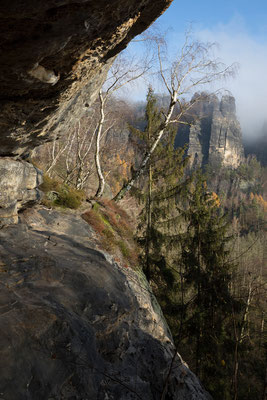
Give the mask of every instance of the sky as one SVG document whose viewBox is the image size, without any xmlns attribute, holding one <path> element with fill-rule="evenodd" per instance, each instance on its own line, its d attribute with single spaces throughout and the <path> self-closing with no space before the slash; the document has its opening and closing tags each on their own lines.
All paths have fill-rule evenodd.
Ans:
<svg viewBox="0 0 267 400">
<path fill-rule="evenodd" d="M 217 57 L 228 66 L 236 61 L 239 65 L 237 76 L 228 80 L 224 84 L 224 88 L 229 90 L 236 99 L 237 114 L 240 121 L 244 137 L 252 138 L 260 134 L 264 122 L 267 118 L 267 0 L 225 0 L 221 1 L 201 0 L 192 0 L 186 1 L 174 0 L 170 7 L 155 23 L 160 31 L 167 31 L 167 40 L 170 51 L 183 43 L 185 32 L 191 24 L 195 37 L 205 42 L 210 41 L 218 43 Z"/>
</svg>

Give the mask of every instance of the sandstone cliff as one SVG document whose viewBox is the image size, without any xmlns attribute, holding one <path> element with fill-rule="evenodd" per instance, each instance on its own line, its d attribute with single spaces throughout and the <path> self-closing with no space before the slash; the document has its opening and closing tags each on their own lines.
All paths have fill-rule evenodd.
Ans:
<svg viewBox="0 0 267 400">
<path fill-rule="evenodd" d="M 219 100 L 217 96 L 213 95 L 208 97 L 204 96 L 203 100 L 193 109 L 189 118 L 190 126 L 182 126 L 178 131 L 176 141 L 176 145 L 181 146 L 188 144 L 187 154 L 191 156 L 191 166 L 195 167 L 199 167 L 203 166 L 209 162 L 214 163 L 221 163 L 226 166 L 236 168 L 244 158 L 244 151 L 242 141 L 242 134 L 240 125 L 237 119 L 236 113 L 235 100 L 233 96 L 225 95 Z"/>
<path fill-rule="evenodd" d="M 103 82 L 114 57 L 125 47 L 132 38 L 143 31 L 168 7 L 172 0 L 142 0 L 137 2 L 133 0 L 120 1 L 116 0 L 107 1 L 101 0 L 41 0 L 22 2 L 18 0 L 2 0 L 0 4 L 0 125 L 0 157 L 5 157 L 0 164 L 5 166 L 0 169 L 0 187 L 5 189 L 5 195 L 0 197 L 0 226 L 17 220 L 17 211 L 23 203 L 22 192 L 29 194 L 26 181 L 23 180 L 25 175 L 25 165 L 14 164 L 10 157 L 24 157 L 35 147 L 67 132 L 88 110 Z M 31 201 L 40 199 L 37 188 L 41 175 L 34 168 L 28 167 L 33 180 L 34 173 L 36 184 L 34 188 L 31 184 Z M 6 171 L 10 182 L 15 182 L 19 190 L 8 190 Z"/>
<path fill-rule="evenodd" d="M 0 231 L 0 277 L 1 281 L 0 304 L 0 368 L 1 372 L 0 383 L 1 398 L 11 400 L 84 399 L 115 400 L 159 400 L 166 382 L 175 350 L 170 333 L 157 303 L 142 273 L 119 265 L 110 257 L 96 249 L 93 230 L 79 215 L 62 213 L 40 207 L 23 212 L 20 223 Z M 210 400 L 209 396 L 177 353 L 168 381 L 165 400 Z"/>
<path fill-rule="evenodd" d="M 53 135 L 63 134 L 75 120 L 80 117 L 93 100 L 103 81 L 112 60 L 127 44 L 133 37 L 146 29 L 170 4 L 172 0 L 144 0 L 140 1 L 128 0 L 122 2 L 118 0 L 107 1 L 103 0 L 60 0 L 36 1 L 2 0 L 0 6 L 0 25 L 1 29 L 0 42 L 0 84 L 1 88 L 0 99 L 1 112 L 0 117 L 0 130 L 1 138 L 0 155 L 14 155 L 23 154 L 37 145 L 51 139 Z"/>
<path fill-rule="evenodd" d="M 114 58 L 134 36 L 146 29 L 170 4 L 171 0 L 112 1 L 97 0 L 40 0 L 23 2 L 19 0 L 2 0 L 0 6 L 0 86 L 0 144 L 0 281 L 1 285 L 0 300 L 0 397 L 9 400 L 85 399 L 102 400 L 159 399 L 165 385 L 167 399 L 204 400 L 210 398 L 178 354 L 169 375 L 172 358 L 175 351 L 170 333 L 159 308 L 142 274 L 120 266 L 107 255 L 95 248 L 93 230 L 79 216 L 40 208 L 26 209 L 41 198 L 38 187 L 42 179 L 40 170 L 22 160 L 35 147 L 64 133 L 87 111 L 98 91 Z M 7 225 L 18 222 L 18 210 L 20 210 L 20 222 L 16 225 Z"/>
</svg>

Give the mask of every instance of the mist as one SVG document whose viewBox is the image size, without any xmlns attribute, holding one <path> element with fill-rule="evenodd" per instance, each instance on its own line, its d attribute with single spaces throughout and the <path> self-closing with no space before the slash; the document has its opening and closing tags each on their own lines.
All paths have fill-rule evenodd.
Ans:
<svg viewBox="0 0 267 400">
<path fill-rule="evenodd" d="M 200 30 L 195 34 L 201 41 L 208 41 L 217 42 L 219 46 L 216 55 L 227 65 L 237 62 L 239 65 L 239 69 L 235 78 L 227 80 L 224 84 L 224 88 L 229 90 L 236 99 L 237 113 L 242 129 L 243 135 L 245 140 L 251 140 L 261 135 L 264 123 L 267 119 L 267 42 L 265 38 L 263 39 L 249 34 L 242 18 L 237 16 L 226 25 L 220 24 L 211 29 Z"/>
<path fill-rule="evenodd" d="M 266 34 L 261 37 L 251 34 L 247 28 L 243 18 L 237 15 L 226 24 L 220 23 L 209 29 L 198 29 L 196 24 L 193 25 L 193 37 L 204 42 L 216 42 L 217 46 L 215 57 L 226 65 L 230 65 L 237 62 L 239 66 L 236 76 L 227 80 L 216 83 L 204 89 L 212 92 L 220 88 L 224 91 L 229 91 L 236 99 L 237 116 L 240 122 L 242 129 L 243 137 L 245 141 L 252 141 L 262 135 L 264 123 L 266 131 L 267 115 L 267 43 Z M 151 83 L 156 93 L 162 92 L 162 84 L 158 76 L 153 75 L 137 81 L 128 91 L 128 96 L 134 101 L 145 100 L 148 84 Z M 174 28 L 167 39 L 170 59 L 184 42 L 184 33 L 178 32 Z M 137 54 L 142 51 L 134 43 L 128 47 L 129 53 Z"/>
</svg>

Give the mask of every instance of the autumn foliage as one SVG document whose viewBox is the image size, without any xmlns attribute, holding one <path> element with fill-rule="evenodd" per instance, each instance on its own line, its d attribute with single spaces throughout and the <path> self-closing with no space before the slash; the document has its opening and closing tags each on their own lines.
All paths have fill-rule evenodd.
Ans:
<svg viewBox="0 0 267 400">
<path fill-rule="evenodd" d="M 97 234 L 99 245 L 105 250 L 111 252 L 115 259 L 125 265 L 136 268 L 138 261 L 138 249 L 133 235 L 134 229 L 133 224 L 128 214 L 114 202 L 110 200 L 102 200 L 94 204 L 91 210 L 85 212 L 82 216 L 83 219 L 90 224 Z"/>
</svg>

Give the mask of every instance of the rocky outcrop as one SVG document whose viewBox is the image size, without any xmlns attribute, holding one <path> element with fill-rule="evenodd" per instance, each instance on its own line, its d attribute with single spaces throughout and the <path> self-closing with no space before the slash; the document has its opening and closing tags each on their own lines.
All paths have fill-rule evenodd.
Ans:
<svg viewBox="0 0 267 400">
<path fill-rule="evenodd" d="M 21 209 L 34 204 L 41 199 L 41 193 L 38 189 L 38 187 L 42 182 L 42 173 L 31 164 L 23 161 L 19 161 L 4 157 L 5 158 L 0 158 L 0 180 L 1 184 L 0 195 L 0 226 L 18 222 L 18 211 Z"/>
<path fill-rule="evenodd" d="M 85 399 L 105 399 L 128 400 L 132 399 L 159 400 L 166 384 L 166 399 L 178 400 L 209 400 L 209 396 L 177 353 L 169 375 L 172 358 L 175 350 L 170 333 L 156 301 L 142 273 L 120 266 L 107 255 L 95 248 L 93 232 L 89 225 L 76 214 L 65 214 L 42 208 L 25 211 L 21 216 L 21 222 L 16 226 L 12 226 L 0 231 L 0 273 L 1 281 L 0 304 L 0 388 L 1 398 L 10 400 Z"/>
<path fill-rule="evenodd" d="M 222 161 L 223 165 L 236 168 L 244 158 L 244 151 L 242 141 L 242 135 L 240 123 L 237 119 L 236 114 L 235 99 L 231 96 L 223 96 L 219 104 L 217 103 L 213 110 L 210 139 L 209 158 L 217 158 Z"/>
<path fill-rule="evenodd" d="M 0 126 L 0 157 L 25 158 L 34 147 L 68 132 L 73 126 L 90 108 L 106 76 L 108 70 L 114 58 L 128 43 L 136 35 L 143 31 L 168 7 L 172 0 L 144 0 L 140 1 L 128 0 L 122 2 L 118 0 L 107 1 L 101 0 L 39 0 L 23 2 L 19 0 L 2 0 L 0 4 Z M 36 170 L 5 158 L 1 163 L 0 185 L 2 189 L 0 199 L 0 224 L 17 222 L 17 209 L 27 201 L 37 199 L 39 195 L 32 185 L 28 188 L 28 178 L 23 181 L 26 176 L 36 174 Z"/>
<path fill-rule="evenodd" d="M 222 96 L 220 101 L 216 95 L 207 97 L 206 95 L 204 100 L 194 108 L 190 117 L 191 126 L 185 128 L 179 129 L 175 145 L 182 146 L 187 143 L 188 147 L 187 153 L 191 156 L 191 166 L 196 167 L 200 167 L 210 162 L 214 164 L 221 163 L 226 166 L 236 168 L 244 158 L 244 151 L 242 141 L 242 135 L 241 128 L 236 116 L 235 98 L 228 95 Z"/>
<path fill-rule="evenodd" d="M 115 0 L 108 1 L 102 0 L 41 0 L 22 2 L 18 0 L 2 0 L 0 6 L 0 84 L 1 88 L 0 99 L 0 133 L 1 137 L 0 156 L 23 155 L 36 146 L 66 132 L 88 108 L 102 84 L 112 60 L 127 44 L 135 36 L 143 31 L 168 7 L 172 0 L 127 0 L 123 1 Z"/>
<path fill-rule="evenodd" d="M 44 209 L 22 210 L 40 198 L 37 187 L 41 182 L 41 172 L 23 160 L 33 148 L 68 131 L 89 108 L 103 82 L 112 61 L 134 36 L 146 29 L 170 4 L 171 0 L 112 1 L 96 0 L 39 0 L 23 2 L 19 0 L 2 0 L 0 4 L 0 83 L 1 87 L 0 100 L 0 188 L 0 243 L 0 370 L 0 397 L 9 400 L 94 399 L 105 400 L 160 399 L 162 391 L 166 387 L 166 399 L 203 400 L 211 399 L 177 353 L 172 365 L 175 350 L 167 325 L 143 275 L 118 265 L 107 255 L 95 248 L 93 232 L 85 221 L 75 214 L 64 214 Z M 19 225 L 4 226 L 18 221 L 17 210 L 21 210 Z"/>
</svg>

